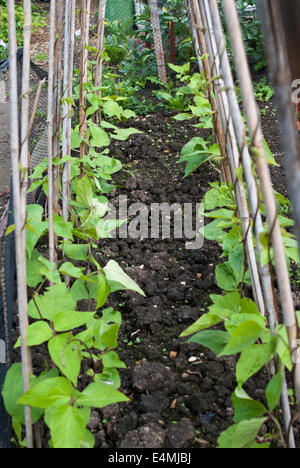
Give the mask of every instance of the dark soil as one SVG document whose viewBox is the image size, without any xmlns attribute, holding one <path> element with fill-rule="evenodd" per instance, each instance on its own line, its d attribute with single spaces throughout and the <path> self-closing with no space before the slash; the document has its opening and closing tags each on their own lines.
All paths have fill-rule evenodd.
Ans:
<svg viewBox="0 0 300 468">
<path fill-rule="evenodd" d="M 116 294 L 110 299 L 110 305 L 122 311 L 123 321 L 120 337 L 119 355 L 129 367 L 122 371 L 122 389 L 130 398 L 130 404 L 113 405 L 101 411 L 94 411 L 92 431 L 96 434 L 97 447 L 156 448 L 215 447 L 218 435 L 232 424 L 233 411 L 231 394 L 236 385 L 234 373 L 235 359 L 230 357 L 218 359 L 208 350 L 179 338 L 180 333 L 205 312 L 210 304 L 209 294 L 221 292 L 215 284 L 214 270 L 219 261 L 221 250 L 217 244 L 206 241 L 201 250 L 186 250 L 184 240 L 166 240 L 129 239 L 125 240 L 108 240 L 101 243 L 99 256 L 104 264 L 112 256 L 144 290 L 148 297 L 144 298 L 134 293 Z M 170 120 L 170 116 L 155 115 L 135 121 L 132 125 L 144 131 L 143 135 L 135 136 L 128 142 L 115 145 L 112 153 L 135 173 L 123 182 L 124 186 L 117 191 L 116 195 L 128 195 L 129 203 L 199 203 L 213 181 L 219 176 L 207 163 L 189 179 L 183 179 L 184 169 L 177 161 L 181 148 L 194 134 L 192 129 Z M 264 393 L 268 380 L 266 373 L 262 371 L 244 387 L 252 397 L 264 402 Z M 270 131 L 272 149 L 280 158 L 277 128 L 273 121 L 271 126 L 267 124 Z M 274 182 L 279 191 L 285 185 L 283 176 L 278 170 Z"/>
<path fill-rule="evenodd" d="M 121 389 L 130 399 L 129 403 L 111 405 L 101 410 L 93 410 L 89 426 L 95 437 L 96 448 L 214 448 L 219 434 L 232 424 L 233 411 L 231 395 L 236 386 L 234 370 L 236 359 L 229 357 L 217 359 L 213 353 L 202 347 L 179 338 L 180 333 L 206 312 L 210 302 L 209 294 L 220 292 L 215 282 L 214 270 L 220 260 L 221 250 L 217 244 L 206 241 L 201 250 L 186 250 L 185 240 L 172 239 L 130 239 L 104 240 L 99 244 L 98 259 L 102 266 L 112 257 L 134 279 L 145 292 L 146 298 L 132 292 L 114 293 L 107 304 L 121 311 L 123 319 L 120 334 L 118 354 L 128 367 L 121 370 Z M 188 179 L 183 179 L 185 166 L 176 164 L 182 147 L 195 133 L 193 128 L 171 120 L 169 115 L 162 114 L 138 118 L 129 124 L 145 132 L 130 138 L 128 142 L 116 142 L 112 148 L 111 154 L 124 163 L 125 172 L 118 176 L 118 189 L 113 192 L 110 201 L 118 206 L 118 195 L 127 195 L 129 206 L 133 203 L 143 203 L 149 206 L 153 203 L 199 203 L 213 181 L 218 180 L 219 176 L 210 165 L 206 164 Z M 262 119 L 264 134 L 280 167 L 271 170 L 275 189 L 286 195 L 285 173 L 282 167 L 283 157 L 279 139 L 275 109 L 271 101 L 266 106 L 266 113 Z M 8 199 L 9 169 L 9 149 L 7 123 L 7 114 L 0 105 L 0 174 L 0 221 Z M 264 402 L 264 393 L 268 380 L 266 373 L 262 371 L 245 386 L 246 391 L 254 398 Z M 46 354 L 41 346 L 33 351 L 34 372 L 38 375 L 44 370 Z M 45 427 L 42 431 L 42 445 L 47 448 L 48 432 Z M 300 305 L 298 289 L 293 285 L 296 302 Z M 17 337 L 19 323 L 15 317 L 15 333 Z M 298 433 L 296 428 L 297 445 L 300 446 Z M 263 431 L 270 431 L 270 427 L 264 427 Z M 37 48 L 34 53 L 43 51 Z"/>
<path fill-rule="evenodd" d="M 217 244 L 206 241 L 201 250 L 186 250 L 185 240 L 171 239 L 130 239 L 102 240 L 98 252 L 98 260 L 103 266 L 112 257 L 134 279 L 145 292 L 146 298 L 132 292 L 113 293 L 106 305 L 114 307 L 122 312 L 123 321 L 121 326 L 118 353 L 128 368 L 121 370 L 121 389 L 130 399 L 129 403 L 111 405 L 101 410 L 93 410 L 89 427 L 95 436 L 96 448 L 214 448 L 219 434 L 232 424 L 233 411 L 231 395 L 236 385 L 234 370 L 236 359 L 229 357 L 217 359 L 213 353 L 198 345 L 186 342 L 178 336 L 201 315 L 207 311 L 212 293 L 220 293 L 214 278 L 214 270 L 220 259 L 221 250 Z M 110 153 L 123 162 L 125 171 L 118 175 L 118 188 L 110 195 L 110 201 L 118 207 L 118 195 L 127 195 L 129 207 L 132 203 L 143 203 L 149 206 L 153 203 L 199 203 L 210 186 L 219 176 L 210 165 L 206 164 L 188 179 L 184 179 L 184 165 L 177 163 L 182 146 L 196 133 L 194 129 L 171 120 L 169 115 L 159 114 L 136 119 L 128 124 L 142 130 L 143 134 L 132 136 L 128 142 L 115 142 Z M 261 372 L 247 383 L 245 389 L 252 397 L 264 402 L 264 393 L 268 380 L 266 373 Z M 270 131 L 270 145 L 273 152 L 281 158 L 276 123 L 270 118 L 265 127 Z M 44 369 L 47 354 L 41 346 L 33 352 L 34 371 L 38 376 Z M 278 191 L 285 186 L 282 171 L 276 170 L 274 183 Z M 46 427 L 43 436 L 43 447 L 47 447 L 48 433 Z M 264 427 L 263 431 L 270 431 L 270 427 Z M 84 386 L 84 376 L 80 382 Z"/>
</svg>

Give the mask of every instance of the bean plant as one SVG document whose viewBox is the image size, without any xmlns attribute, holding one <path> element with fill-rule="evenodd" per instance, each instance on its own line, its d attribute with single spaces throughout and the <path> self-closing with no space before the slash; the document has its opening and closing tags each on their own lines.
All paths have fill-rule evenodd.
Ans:
<svg viewBox="0 0 300 468">
<path fill-rule="evenodd" d="M 206 224 L 202 233 L 207 240 L 218 242 L 222 249 L 222 262 L 216 266 L 215 273 L 216 282 L 222 294 L 210 294 L 211 303 L 207 312 L 181 334 L 181 337 L 189 337 L 188 341 L 204 346 L 214 352 L 218 358 L 228 356 L 237 356 L 236 377 L 237 386 L 231 397 L 234 409 L 233 425 L 218 437 L 218 448 L 268 448 L 273 440 L 286 447 L 286 442 L 282 435 L 280 414 L 278 410 L 282 381 L 282 364 L 289 371 L 293 370 L 286 327 L 280 323 L 272 335 L 265 318 L 261 315 L 254 301 L 244 295 L 245 286 L 251 283 L 244 252 L 241 222 L 238 217 L 233 185 L 228 185 L 224 183 L 214 182 L 204 198 L 204 216 L 211 221 Z M 280 224 L 288 263 L 299 263 L 296 240 L 289 230 L 293 225 L 293 221 L 285 215 L 290 202 L 284 197 L 276 192 Z M 245 387 L 249 379 L 265 367 L 269 368 L 271 362 L 275 362 L 275 372 L 265 388 L 265 402 L 256 400 L 246 392 Z M 269 263 L 272 270 L 272 254 L 266 229 L 263 240 L 262 264 Z M 257 440 L 261 427 L 268 422 L 271 426 L 271 433 Z M 296 312 L 299 321 L 300 312 Z"/>
<path fill-rule="evenodd" d="M 7 12 L 6 1 L 1 0 L 0 5 L 0 38 L 4 43 L 8 43 L 8 33 Z M 22 5 L 16 5 L 15 9 L 16 19 L 16 30 L 18 46 L 21 47 L 23 43 L 23 33 L 24 17 L 24 13 Z M 33 32 L 37 32 L 41 28 L 45 27 L 47 23 L 43 14 L 40 13 L 37 7 L 33 6 L 32 19 L 32 28 Z M 7 58 L 7 49 L 0 45 L 0 60 Z"/>
<path fill-rule="evenodd" d="M 210 348 L 218 357 L 237 356 L 236 377 L 237 386 L 232 396 L 234 411 L 233 425 L 219 436 L 218 443 L 219 448 L 260 448 L 269 447 L 272 440 L 276 440 L 282 445 L 287 446 L 282 434 L 280 414 L 278 407 L 281 391 L 283 366 L 290 372 L 293 368 L 286 327 L 281 324 L 277 326 L 275 333 L 271 333 L 266 320 L 260 313 L 255 302 L 245 295 L 245 287 L 252 284 L 245 254 L 244 237 L 238 213 L 233 185 L 215 181 L 203 199 L 203 212 L 198 214 L 208 220 L 201 233 L 207 240 L 217 242 L 222 249 L 221 260 L 215 269 L 216 284 L 222 293 L 210 295 L 211 303 L 207 312 L 181 334 L 182 338 L 189 337 L 188 341 Z M 212 128 L 212 111 L 206 95 L 208 82 L 198 74 L 190 75 L 190 68 L 188 63 L 182 67 L 170 65 L 177 74 L 177 79 L 186 84 L 169 93 L 156 93 L 172 105 L 181 101 L 183 111 L 175 115 L 175 119 L 180 121 L 197 119 L 201 122 L 192 125 L 197 128 Z M 189 176 L 205 162 L 216 163 L 221 158 L 218 145 L 211 145 L 208 140 L 200 136 L 195 136 L 183 148 L 178 162 L 186 164 L 185 177 Z M 281 194 L 275 191 L 275 197 L 277 201 L 278 215 L 287 262 L 291 273 L 295 264 L 299 266 L 299 257 L 296 238 L 292 233 L 294 223 L 290 216 L 290 201 Z M 250 378 L 266 367 L 270 369 L 271 362 L 275 364 L 275 371 L 265 390 L 265 402 L 256 400 L 246 392 L 245 386 Z M 260 261 L 263 266 L 268 264 L 271 272 L 273 267 L 273 252 L 269 236 L 269 230 L 267 226 L 260 237 L 262 248 Z M 261 427 L 268 422 L 271 426 L 271 434 L 257 440 Z M 270 149 L 264 139 L 267 160 L 270 165 L 278 166 Z M 258 186 L 261 204 L 261 213 L 265 218 L 263 200 Z M 237 175 L 243 183 L 243 171 L 237 170 Z M 300 322 L 300 312 L 296 313 Z"/>
<path fill-rule="evenodd" d="M 134 116 L 133 112 L 125 109 L 120 105 L 121 100 L 113 96 L 100 98 L 96 88 L 89 82 L 87 94 L 88 105 L 87 112 L 88 131 L 84 141 L 88 150 L 86 156 L 80 159 L 76 154 L 82 142 L 77 125 L 72 132 L 72 154 L 55 159 L 54 164 L 62 171 L 64 163 L 70 163 L 72 196 L 69 202 L 69 221 L 64 220 L 59 212 L 54 215 L 54 230 L 57 240 L 58 263 L 51 264 L 43 247 L 49 226 L 47 213 L 41 204 L 28 205 L 26 230 L 27 276 L 28 285 L 33 291 L 28 307 L 30 322 L 27 332 L 27 343 L 29 347 L 42 346 L 46 353 L 44 372 L 31 377 L 30 390 L 23 394 L 21 363 L 14 363 L 8 371 L 3 390 L 3 397 L 7 411 L 12 416 L 13 426 L 19 445 L 25 446 L 27 442 L 22 439 L 24 419 L 24 405 L 31 406 L 33 424 L 42 417 L 50 430 L 49 446 L 55 448 L 86 448 L 94 446 L 94 438 L 87 428 L 92 408 L 102 408 L 113 403 L 129 401 L 128 397 L 119 391 L 121 383 L 118 369 L 127 367 L 117 356 L 118 335 L 122 319 L 120 312 L 106 305 L 109 295 L 116 291 L 129 290 L 145 295 L 139 287 L 113 259 L 101 266 L 97 258 L 100 240 L 110 236 L 110 232 L 125 222 L 105 219 L 109 209 L 106 195 L 113 189 L 112 176 L 123 168 L 121 162 L 109 155 L 109 146 L 113 139 L 124 141 L 132 134 L 140 132 L 133 128 L 120 129 L 116 123 Z M 30 178 L 32 182 L 29 192 L 41 188 L 47 197 L 47 159 L 34 169 Z M 100 119 L 100 125 L 95 125 L 93 117 L 96 113 Z M 21 346 L 19 338 L 14 348 Z M 76 93 L 72 101 L 75 107 Z"/>
</svg>

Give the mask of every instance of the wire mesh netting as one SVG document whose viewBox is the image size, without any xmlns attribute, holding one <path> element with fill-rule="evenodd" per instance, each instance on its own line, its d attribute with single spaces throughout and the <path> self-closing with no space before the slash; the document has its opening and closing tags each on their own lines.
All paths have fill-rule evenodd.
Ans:
<svg viewBox="0 0 300 468">
<path fill-rule="evenodd" d="M 127 25 L 128 29 L 132 28 L 133 24 L 134 12 L 134 5 L 133 0 L 108 0 L 106 10 L 106 17 L 108 21 L 119 21 L 123 25 Z"/>
<path fill-rule="evenodd" d="M 11 185 L 9 206 L 7 212 L 2 218 L 0 222 L 0 448 L 5 448 L 10 446 L 10 419 L 5 410 L 1 394 L 6 373 L 11 363 L 13 346 L 12 340 L 13 320 L 14 289 L 15 271 L 14 240 L 14 233 L 5 237 L 6 228 L 14 224 L 13 211 L 13 188 Z M 30 167 L 32 169 L 47 157 L 47 80 L 43 83 L 40 96 L 37 103 L 36 98 L 41 81 L 47 79 L 47 72 L 31 62 L 30 85 L 31 92 L 30 97 L 30 115 L 35 115 L 29 142 L 30 154 Z M 19 99 L 21 95 L 22 71 L 22 49 L 18 53 L 18 87 Z M 29 194 L 27 199 L 28 203 L 32 203 L 33 199 L 32 194 Z M 3 72 L 8 68 L 8 60 L 2 67 Z M 19 131 L 20 129 L 20 118 L 19 120 Z"/>
</svg>

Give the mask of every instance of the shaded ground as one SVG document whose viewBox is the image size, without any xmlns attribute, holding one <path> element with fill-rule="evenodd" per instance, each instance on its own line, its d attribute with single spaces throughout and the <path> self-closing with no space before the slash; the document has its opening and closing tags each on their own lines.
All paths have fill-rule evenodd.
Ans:
<svg viewBox="0 0 300 468">
<path fill-rule="evenodd" d="M 110 405 L 102 410 L 94 410 L 89 426 L 95 436 L 96 448 L 213 448 L 220 433 L 232 424 L 233 408 L 230 396 L 236 385 L 234 373 L 235 359 L 230 357 L 216 359 L 214 354 L 196 344 L 189 344 L 178 338 L 181 332 L 205 312 L 210 304 L 209 294 L 220 292 L 215 283 L 214 270 L 219 261 L 221 251 L 217 244 L 207 241 L 201 250 L 186 250 L 184 240 L 172 239 L 130 239 L 104 240 L 99 244 L 98 261 L 103 265 L 113 257 L 147 294 L 145 298 L 134 293 L 126 292 L 112 294 L 107 304 L 122 312 L 123 321 L 120 331 L 118 354 L 128 367 L 121 371 L 121 389 L 130 399 L 130 403 Z M 170 120 L 169 116 L 160 114 L 138 119 L 128 124 L 142 130 L 144 134 L 133 136 L 128 142 L 115 142 L 110 153 L 122 161 L 128 173 L 121 174 L 118 179 L 119 188 L 112 194 L 111 202 L 118 206 L 118 195 L 127 195 L 129 207 L 132 203 L 144 203 L 148 206 L 152 203 L 199 203 L 209 187 L 209 183 L 219 178 L 209 164 L 205 165 L 191 177 L 183 180 L 184 166 L 176 164 L 181 148 L 194 134 L 194 130 Z M 245 385 L 245 389 L 252 397 L 264 402 L 264 392 L 269 378 L 263 370 Z M 47 352 L 40 346 L 33 354 L 34 372 L 38 374 L 44 369 Z M 46 427 L 42 435 L 43 447 L 47 446 L 48 435 Z M 262 433 L 271 431 L 270 427 L 264 426 Z M 251 295 L 249 288 L 245 295 Z"/>
<path fill-rule="evenodd" d="M 115 259 L 142 288 L 146 294 L 145 298 L 133 293 L 116 293 L 110 297 L 109 304 L 122 312 L 123 322 L 121 327 L 118 354 L 128 367 L 121 371 L 122 391 L 130 397 L 130 403 L 112 405 L 102 410 L 94 410 L 89 426 L 95 436 L 96 447 L 149 448 L 209 448 L 216 447 L 217 436 L 232 423 L 233 412 L 231 394 L 236 385 L 233 369 L 236 362 L 231 358 L 216 359 L 214 354 L 195 344 L 189 344 L 178 338 L 181 332 L 205 312 L 210 304 L 209 294 L 220 292 L 215 283 L 214 270 L 219 261 L 220 249 L 215 243 L 206 242 L 201 250 L 185 250 L 185 240 L 171 239 L 162 240 L 138 239 L 107 240 L 100 243 L 98 260 L 103 265 L 111 258 Z M 194 130 L 185 128 L 182 124 L 171 121 L 169 116 L 161 114 L 139 119 L 129 123 L 145 133 L 131 138 L 128 142 L 115 143 L 111 154 L 123 162 L 128 175 L 122 174 L 118 181 L 119 188 L 112 195 L 112 202 L 117 205 L 119 195 L 128 195 L 128 204 L 135 203 L 199 203 L 213 181 L 219 177 L 207 163 L 190 178 L 183 180 L 184 166 L 176 164 L 181 148 L 194 134 Z M 9 179 L 9 160 L 7 108 L 0 104 L 0 214 L 8 197 L 2 190 L 7 190 Z M 280 165 L 283 158 L 279 142 L 277 125 L 273 107 L 271 102 L 263 119 L 264 132 L 271 149 Z M 253 398 L 264 402 L 264 392 L 267 382 L 267 375 L 263 371 L 244 387 Z M 284 172 L 282 167 L 272 169 L 274 188 L 286 195 Z M 41 346 L 33 354 L 34 372 L 38 374 L 43 370 L 47 354 Z M 35 55 L 44 52 L 47 32 L 41 33 L 33 44 Z M 46 428 L 42 428 L 43 447 L 47 446 L 48 434 Z M 295 299 L 299 301 L 299 294 L 294 284 Z M 263 432 L 269 431 L 270 427 L 263 427 Z M 15 317 L 15 336 L 18 331 Z"/>
</svg>

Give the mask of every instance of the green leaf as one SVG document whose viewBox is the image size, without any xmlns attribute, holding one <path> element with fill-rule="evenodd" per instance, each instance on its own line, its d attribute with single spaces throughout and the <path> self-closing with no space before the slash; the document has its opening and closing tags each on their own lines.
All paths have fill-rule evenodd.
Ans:
<svg viewBox="0 0 300 468">
<path fill-rule="evenodd" d="M 49 260 L 42 256 L 39 256 L 38 260 L 42 265 L 40 268 L 40 273 L 47 278 L 50 282 L 55 283 L 60 283 L 61 279 L 59 274 L 55 263 L 51 263 Z"/>
<path fill-rule="evenodd" d="M 225 295 L 221 295 L 211 294 L 210 297 L 214 304 L 209 307 L 210 312 L 215 314 L 225 319 L 229 318 L 232 315 L 240 312 L 241 299 L 237 290 L 233 292 L 227 293 Z"/>
<path fill-rule="evenodd" d="M 213 211 L 208 212 L 210 213 L 206 213 L 206 217 L 213 218 L 228 220 L 232 220 L 234 216 L 234 211 L 228 209 L 223 208 Z"/>
<path fill-rule="evenodd" d="M 97 308 L 101 308 L 105 303 L 111 291 L 110 287 L 107 281 L 105 276 L 101 273 L 99 273 L 97 279 L 98 277 L 98 284 L 97 303 Z"/>
<path fill-rule="evenodd" d="M 209 152 L 197 151 L 196 152 L 191 154 L 189 156 L 185 170 L 185 178 L 192 174 L 194 172 L 202 165 L 206 162 L 213 158 L 212 157 L 212 156 Z"/>
<path fill-rule="evenodd" d="M 112 308 L 107 308 L 102 311 L 102 316 L 100 320 L 100 325 L 97 321 L 97 333 L 96 333 L 98 345 L 99 345 L 100 349 L 105 349 L 106 347 L 112 349 L 117 347 L 118 343 L 118 334 L 122 319 L 121 313 L 114 310 Z"/>
<path fill-rule="evenodd" d="M 76 267 L 70 262 L 64 262 L 59 269 L 59 272 L 63 274 L 64 275 L 68 275 L 75 278 L 81 278 L 83 273 L 82 272 L 83 268 Z"/>
<path fill-rule="evenodd" d="M 228 429 L 222 433 L 218 439 L 218 448 L 225 448 L 229 449 L 236 448 L 250 448 L 253 444 L 260 429 L 266 419 L 264 418 L 258 418 L 256 419 L 248 420 L 235 424 Z"/>
<path fill-rule="evenodd" d="M 65 311 L 57 312 L 54 315 L 53 321 L 54 327 L 57 332 L 62 332 L 74 329 L 83 325 L 87 323 L 91 319 L 92 319 L 96 312 L 79 312 L 74 310 L 70 311 Z"/>
<path fill-rule="evenodd" d="M 89 176 L 85 176 L 77 183 L 76 188 L 76 202 L 83 207 L 88 207 L 92 206 L 93 202 L 93 194 L 92 185 L 90 179 L 87 177 Z"/>
<path fill-rule="evenodd" d="M 140 134 L 144 132 L 138 130 L 134 128 L 126 128 L 124 129 L 117 129 L 114 134 L 113 132 L 110 136 L 111 136 L 111 138 L 121 141 L 125 141 L 131 136 L 134 134 Z"/>
<path fill-rule="evenodd" d="M 180 113 L 176 115 L 172 118 L 177 121 L 181 121 L 190 120 L 194 118 L 193 115 L 185 113 Z"/>
<path fill-rule="evenodd" d="M 47 322 L 41 321 L 37 321 L 27 327 L 27 345 L 30 346 L 37 346 L 47 341 L 53 336 L 53 332 L 51 328 L 48 324 Z M 21 346 L 21 341 L 20 336 L 15 344 L 15 348 Z"/>
<path fill-rule="evenodd" d="M 71 147 L 72 149 L 76 149 L 80 147 L 82 141 L 80 136 L 79 127 L 77 126 L 76 128 L 71 130 Z"/>
<path fill-rule="evenodd" d="M 122 109 L 117 102 L 110 100 L 111 101 L 106 101 L 103 105 L 102 109 L 104 113 L 110 117 L 116 117 L 120 120 L 121 119 Z"/>
<path fill-rule="evenodd" d="M 24 406 L 18 403 L 19 398 L 22 396 L 23 392 L 22 363 L 14 363 L 8 370 L 6 376 L 3 387 L 2 394 L 6 410 L 15 420 L 25 425 L 25 417 Z M 32 415 L 33 423 L 37 421 L 42 415 L 43 411 L 36 409 L 32 409 Z M 30 385 L 33 386 L 38 380 L 33 376 L 31 376 L 30 381 Z"/>
<path fill-rule="evenodd" d="M 280 398 L 282 385 L 282 374 L 280 370 L 277 374 L 275 374 L 269 383 L 266 390 L 266 396 L 270 412 L 272 412 L 278 403 L 278 402 Z"/>
<path fill-rule="evenodd" d="M 26 264 L 26 271 L 27 285 L 34 288 L 35 287 L 40 283 L 42 282 L 43 278 L 43 277 L 41 273 L 42 264 L 39 260 L 40 256 L 41 256 L 39 252 L 38 251 L 34 249 L 32 252 L 30 259 L 27 255 Z"/>
<path fill-rule="evenodd" d="M 81 352 L 79 346 L 79 342 L 73 341 L 73 337 L 70 333 L 66 333 L 53 337 L 48 343 L 48 347 L 51 358 L 63 374 L 76 386 L 78 377 L 80 371 L 81 363 Z"/>
<path fill-rule="evenodd" d="M 73 298 L 65 283 L 59 283 L 55 285 L 50 287 L 46 291 L 44 295 L 38 295 L 33 299 L 29 302 L 28 309 L 28 313 L 31 318 L 38 319 L 43 318 L 52 321 L 54 316 L 55 312 L 59 311 L 70 310 L 74 310 L 76 307 L 76 302 Z"/>
<path fill-rule="evenodd" d="M 180 337 L 184 337 L 193 334 L 197 332 L 211 327 L 223 321 L 223 319 L 219 316 L 213 313 L 209 313 L 205 314 L 201 317 L 193 324 L 180 334 Z"/>
<path fill-rule="evenodd" d="M 123 118 L 128 119 L 136 117 L 136 113 L 134 111 L 127 109 L 122 111 L 122 117 L 125 117 Z"/>
<path fill-rule="evenodd" d="M 88 250 L 88 244 L 72 244 L 65 242 L 63 245 L 63 247 L 65 255 L 71 259 L 76 260 L 86 261 L 87 260 Z"/>
<path fill-rule="evenodd" d="M 45 414 L 45 419 L 46 423 L 50 429 L 53 446 L 53 448 L 80 448 L 85 446 L 86 428 L 90 418 L 90 411 L 86 408 L 78 408 L 69 405 L 65 405 L 55 408 L 49 408 Z"/>
<path fill-rule="evenodd" d="M 27 405 L 39 408 L 47 408 L 55 406 L 60 406 L 66 404 L 71 401 L 72 389 L 71 383 L 66 379 L 62 377 L 56 377 L 44 380 L 36 385 L 27 392 L 20 398 L 19 397 L 18 403 Z"/>
<path fill-rule="evenodd" d="M 207 150 L 207 148 L 206 141 L 201 137 L 193 137 L 189 142 L 185 144 L 181 151 L 181 155 L 179 161 L 177 162 L 180 162 L 187 161 L 190 155 L 196 151 L 196 150 L 200 151 Z"/>
<path fill-rule="evenodd" d="M 219 355 L 220 356 L 232 355 L 240 352 L 252 345 L 257 340 L 264 328 L 263 326 L 255 321 L 251 320 L 242 323 L 236 328 L 231 337 L 227 345 Z"/>
<path fill-rule="evenodd" d="M 120 387 L 121 383 L 120 376 L 118 370 L 115 368 L 105 368 L 101 374 L 97 374 L 94 376 L 95 382 L 101 381 L 108 385 L 110 385 L 112 389 L 113 388 L 117 389 Z"/>
<path fill-rule="evenodd" d="M 106 147 L 110 145 L 110 139 L 106 131 L 104 130 L 100 127 L 94 126 L 90 126 L 90 130 L 92 135 L 92 137 L 90 141 L 91 146 L 98 148 Z"/>
<path fill-rule="evenodd" d="M 86 406 L 97 408 L 102 408 L 111 404 L 129 401 L 128 397 L 123 394 L 115 389 L 110 385 L 105 384 L 104 382 L 99 381 L 91 384 L 77 397 L 77 404 L 81 406 L 81 405 Z"/>
<path fill-rule="evenodd" d="M 254 314 L 246 313 L 241 313 L 237 314 L 232 314 L 228 321 L 225 322 L 225 327 L 228 332 L 232 335 L 233 333 L 240 324 L 247 321 L 252 321 L 252 320 L 256 322 L 263 328 L 264 328 L 266 323 L 266 320 L 263 316 Z"/>
<path fill-rule="evenodd" d="M 27 205 L 27 213 L 26 236 L 26 250 L 29 258 L 30 258 L 33 250 L 41 236 L 45 233 L 48 227 L 47 222 L 42 221 L 43 212 L 43 208 L 39 205 Z"/>
<path fill-rule="evenodd" d="M 289 371 L 291 371 L 293 367 L 290 350 L 289 345 L 288 334 L 285 325 L 279 325 L 276 329 L 276 334 L 278 337 L 276 351 L 278 354 L 281 360 L 285 366 Z"/>
<path fill-rule="evenodd" d="M 113 292 L 119 290 L 131 290 L 136 292 L 144 296 L 146 295 L 141 289 L 122 269 L 115 260 L 110 260 L 104 268 L 105 275 L 108 283 L 112 291 Z"/>
<path fill-rule="evenodd" d="M 265 138 L 263 140 L 264 146 L 267 162 L 270 165 L 279 167 L 279 165 L 276 161 L 274 157 L 272 152 L 271 151 Z"/>
<path fill-rule="evenodd" d="M 101 357 L 103 364 L 104 368 L 125 368 L 127 367 L 125 363 L 119 359 L 118 355 L 113 351 L 109 351 Z"/>
<path fill-rule="evenodd" d="M 244 273 L 244 262 L 245 258 L 244 253 L 244 246 L 241 244 L 237 244 L 234 248 L 230 253 L 228 257 L 229 263 L 234 273 L 234 276 L 236 280 L 237 284 L 238 284 L 242 281 Z"/>
<path fill-rule="evenodd" d="M 261 315 L 256 304 L 252 299 L 244 297 L 245 298 L 242 298 L 240 303 L 241 309 L 241 313 L 246 314 L 252 314 L 261 317 Z"/>
<path fill-rule="evenodd" d="M 229 335 L 227 332 L 215 330 L 209 330 L 207 331 L 203 331 L 194 335 L 190 338 L 189 338 L 188 342 L 197 343 L 205 347 L 210 349 L 212 351 L 217 355 L 222 351 L 227 344 L 229 340 Z"/>
<path fill-rule="evenodd" d="M 225 262 L 217 265 L 215 271 L 216 279 L 218 287 L 223 290 L 228 291 L 232 291 L 236 290 L 239 283 L 236 278 L 235 274 L 229 262 L 227 261 Z"/>
<path fill-rule="evenodd" d="M 187 63 L 181 66 L 177 65 L 175 65 L 171 63 L 168 64 L 169 68 L 176 72 L 176 73 L 180 75 L 184 75 L 190 71 L 190 62 Z"/>
<path fill-rule="evenodd" d="M 236 367 L 236 374 L 237 382 L 240 388 L 250 377 L 256 374 L 259 370 L 271 360 L 274 354 L 275 350 L 275 345 L 273 341 L 269 343 L 260 345 L 253 345 L 251 346 L 243 352 L 242 352 Z"/>
<path fill-rule="evenodd" d="M 236 424 L 242 421 L 249 420 L 256 418 L 266 413 L 266 408 L 258 401 L 251 399 L 243 389 L 237 388 L 232 396 L 232 400 L 234 408 L 234 416 L 233 420 Z"/>
<path fill-rule="evenodd" d="M 229 318 L 233 314 L 239 312 L 240 308 L 240 297 L 238 292 L 234 291 L 225 295 L 217 295 L 213 294 L 209 296 L 213 302 L 213 305 L 209 307 L 209 313 L 205 314 L 180 335 L 180 337 L 184 337 L 213 326 Z"/>
<path fill-rule="evenodd" d="M 210 223 L 206 224 L 202 230 L 204 235 L 205 239 L 210 240 L 214 240 L 221 243 L 221 241 L 222 243 L 226 233 L 224 232 L 220 226 L 220 221 L 217 219 Z"/>
<path fill-rule="evenodd" d="M 60 237 L 73 240 L 73 236 L 72 232 L 73 228 L 73 223 L 71 222 L 66 222 L 62 217 L 57 214 L 54 214 L 54 231 L 57 236 Z"/>
</svg>

